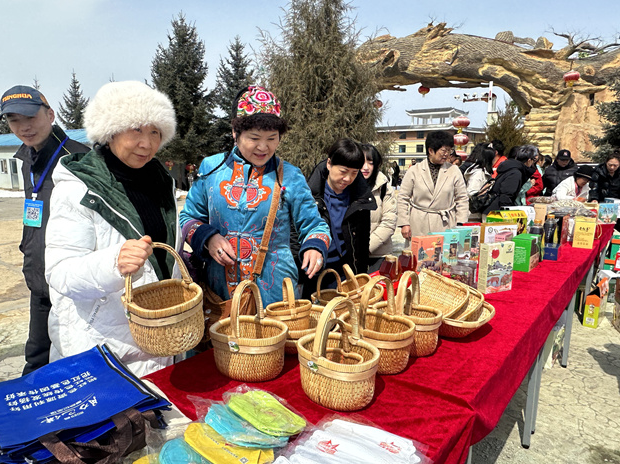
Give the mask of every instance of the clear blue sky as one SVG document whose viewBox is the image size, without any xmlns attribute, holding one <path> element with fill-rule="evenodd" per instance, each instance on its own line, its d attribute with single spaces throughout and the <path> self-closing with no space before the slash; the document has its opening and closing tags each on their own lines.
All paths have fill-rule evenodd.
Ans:
<svg viewBox="0 0 620 464">
<path fill-rule="evenodd" d="M 199 35 L 206 44 L 206 60 L 209 66 L 208 89 L 213 88 L 220 57 L 226 55 L 228 43 L 238 34 L 247 46 L 259 50 L 259 28 L 277 35 L 277 24 L 289 2 L 280 0 L 262 2 L 243 0 L 230 1 L 214 0 L 169 1 L 153 0 L 0 0 L 0 36 L 2 43 L 0 50 L 0 94 L 15 84 L 32 85 L 35 75 L 44 93 L 56 109 L 70 83 L 71 71 L 75 70 L 85 96 L 90 97 L 113 76 L 115 80 L 150 80 L 150 66 L 158 43 L 166 44 L 172 18 L 181 11 L 196 25 Z M 401 37 L 414 33 L 433 19 L 437 22 L 444 21 L 450 26 L 458 26 L 457 32 L 493 38 L 498 31 L 512 30 L 516 36 L 537 38 L 543 34 L 560 49 L 565 43 L 563 39 L 553 36 L 550 30 L 577 32 L 584 36 L 599 36 L 609 41 L 620 31 L 616 24 L 620 15 L 620 0 L 591 0 L 587 2 L 572 0 L 560 0 L 508 2 L 480 0 L 476 1 L 352 0 L 352 4 L 362 39 L 376 32 Z M 404 110 L 451 106 L 469 111 L 473 126 L 483 126 L 486 109 L 484 102 L 462 104 L 453 97 L 462 92 L 457 89 L 435 89 L 423 99 L 417 92 L 417 86 L 412 86 L 405 92 L 383 92 L 380 97 L 385 105 L 383 124 L 400 125 L 410 123 Z M 505 94 L 501 91 L 499 101 L 503 103 Z"/>
</svg>

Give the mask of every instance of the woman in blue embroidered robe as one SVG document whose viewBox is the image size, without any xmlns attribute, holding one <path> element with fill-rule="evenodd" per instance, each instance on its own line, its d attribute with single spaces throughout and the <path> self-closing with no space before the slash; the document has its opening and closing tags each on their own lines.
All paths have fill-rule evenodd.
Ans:
<svg viewBox="0 0 620 464">
<path fill-rule="evenodd" d="M 320 216 L 313 197 L 304 177 L 298 168 L 276 157 L 274 153 L 287 126 L 280 116 L 280 107 L 274 95 L 262 88 L 252 86 L 240 93 L 236 106 L 237 116 L 232 122 L 235 147 L 230 153 L 223 153 L 206 158 L 201 164 L 197 178 L 189 192 L 180 219 L 184 234 L 194 253 L 206 262 L 206 277 L 208 286 L 223 299 L 229 299 L 240 281 L 251 278 L 268 216 L 274 189 L 280 189 L 280 199 L 261 274 L 255 280 L 260 290 L 264 306 L 282 299 L 282 281 L 287 276 L 297 285 L 298 271 L 290 246 L 291 222 L 297 232 L 300 244 L 299 256 L 306 274 L 311 278 L 322 269 L 331 239 L 328 225 Z M 282 185 L 275 179 L 279 164 L 283 167 Z"/>
</svg>

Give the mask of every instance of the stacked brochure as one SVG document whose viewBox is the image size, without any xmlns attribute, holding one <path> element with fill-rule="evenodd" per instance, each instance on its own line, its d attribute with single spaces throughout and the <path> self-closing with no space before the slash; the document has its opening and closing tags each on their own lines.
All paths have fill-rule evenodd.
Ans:
<svg viewBox="0 0 620 464">
<path fill-rule="evenodd" d="M 0 383 L 0 463 L 47 463 L 55 459 L 51 452 L 46 449 L 39 439 L 56 435 L 63 443 L 76 442 L 84 443 L 103 437 L 114 429 L 113 416 L 133 407 L 141 413 L 153 410 L 164 427 L 159 410 L 169 409 L 170 403 L 148 387 L 120 362 L 118 358 L 104 345 L 73 356 L 56 361 L 20 378 Z"/>
</svg>

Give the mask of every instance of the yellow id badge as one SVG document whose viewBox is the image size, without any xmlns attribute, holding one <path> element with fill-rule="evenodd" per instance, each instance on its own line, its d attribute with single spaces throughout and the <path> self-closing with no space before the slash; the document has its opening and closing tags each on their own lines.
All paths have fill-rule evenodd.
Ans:
<svg viewBox="0 0 620 464">
<path fill-rule="evenodd" d="M 43 208 L 43 202 L 39 200 L 32 200 L 26 199 L 25 202 L 24 207 L 23 224 L 30 227 L 35 227 L 40 228 L 42 224 Z"/>
</svg>

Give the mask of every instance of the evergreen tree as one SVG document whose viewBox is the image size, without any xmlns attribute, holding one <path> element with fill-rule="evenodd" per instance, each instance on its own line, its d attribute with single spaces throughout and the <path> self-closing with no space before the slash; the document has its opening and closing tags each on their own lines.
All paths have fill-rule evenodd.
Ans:
<svg viewBox="0 0 620 464">
<path fill-rule="evenodd" d="M 172 20 L 172 32 L 167 34 L 168 42 L 167 46 L 159 45 L 151 67 L 151 75 L 154 86 L 170 98 L 176 111 L 177 129 L 175 138 L 163 149 L 158 154 L 158 158 L 165 160 L 175 160 L 184 163 L 197 163 L 199 157 L 215 153 L 215 142 L 213 130 L 214 114 L 213 116 L 214 100 L 212 93 L 208 93 L 204 84 L 208 71 L 208 64 L 204 61 L 205 45 L 199 38 L 195 25 L 187 22 L 183 13 Z"/>
<path fill-rule="evenodd" d="M 499 140 L 503 142 L 505 147 L 504 154 L 508 154 L 511 148 L 532 143 L 523 124 L 523 120 L 518 107 L 512 100 L 506 106 L 504 110 L 498 110 L 496 120 L 491 124 L 486 126 L 486 141 Z"/>
<path fill-rule="evenodd" d="M 38 80 L 36 76 L 36 74 L 33 81 L 33 88 L 37 90 L 40 90 L 40 85 Z"/>
<path fill-rule="evenodd" d="M 587 156 L 598 162 L 604 162 L 611 153 L 616 149 L 620 149 L 620 72 L 617 72 L 608 83 L 609 88 L 613 91 L 616 97 L 615 101 L 605 102 L 598 103 L 596 108 L 601 118 L 605 120 L 602 128 L 603 134 L 600 136 L 590 136 L 592 143 L 597 147 L 595 151 L 586 153 Z"/>
<path fill-rule="evenodd" d="M 335 140 L 341 137 L 349 137 L 364 143 L 378 140 L 375 125 L 381 113 L 375 105 L 377 89 L 371 70 L 356 59 L 356 48 L 358 36 L 354 23 L 348 16 L 351 7 L 342 0 L 291 0 L 290 6 L 281 22 L 281 39 L 277 42 L 268 34 L 263 34 L 263 61 L 269 84 L 269 90 L 273 91 L 279 99 L 282 106 L 282 117 L 289 123 L 290 129 L 278 149 L 278 154 L 299 167 L 307 176 L 318 162 L 326 158 L 326 151 Z"/>
<path fill-rule="evenodd" d="M 83 96 L 78 79 L 77 81 L 76 73 L 73 70 L 70 86 L 67 93 L 63 95 L 64 104 L 61 102 L 58 113 L 59 118 L 66 129 L 79 129 L 83 127 L 84 119 L 84 112 L 89 100 Z"/>
<path fill-rule="evenodd" d="M 0 134 L 7 134 L 11 133 L 8 123 L 5 117 L 4 116 L 0 116 Z"/>
<path fill-rule="evenodd" d="M 232 113 L 232 105 L 239 90 L 250 85 L 253 81 L 253 70 L 250 69 L 250 61 L 244 51 L 245 46 L 241 42 L 239 36 L 236 36 L 228 48 L 228 57 L 225 59 L 220 59 L 220 63 L 217 71 L 216 88 L 215 94 L 216 104 L 223 116 L 217 118 L 215 129 L 218 152 L 231 150 L 233 145 L 232 130 L 230 121 L 236 115 Z"/>
</svg>

